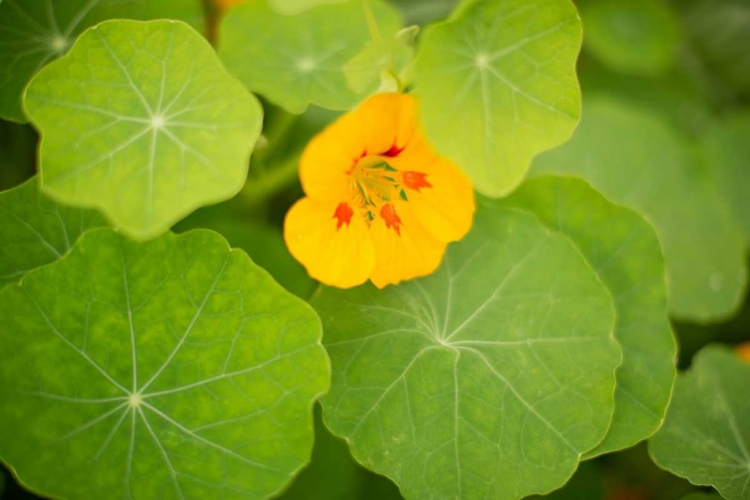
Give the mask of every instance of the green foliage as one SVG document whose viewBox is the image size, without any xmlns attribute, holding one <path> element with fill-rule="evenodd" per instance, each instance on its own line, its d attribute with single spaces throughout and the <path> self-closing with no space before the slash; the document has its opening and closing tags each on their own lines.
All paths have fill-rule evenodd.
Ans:
<svg viewBox="0 0 750 500">
<path fill-rule="evenodd" d="M 262 95 L 274 103 L 293 113 L 302 113 L 311 104 L 338 110 L 352 109 L 365 96 L 376 89 L 378 85 L 370 85 L 358 92 L 350 88 L 345 77 L 345 65 L 364 48 L 370 37 L 367 17 L 360 2 L 354 1 L 316 7 L 296 16 L 285 16 L 274 11 L 262 0 L 234 7 L 221 23 L 219 47 L 221 57 L 228 69 L 238 77 L 249 89 Z M 393 9 L 379 1 L 372 1 L 372 12 L 381 35 L 388 38 L 401 28 L 401 22 Z"/>
<path fill-rule="evenodd" d="M 574 471 L 582 454 L 596 446 L 605 437 L 613 409 L 614 370 L 621 362 L 621 351 L 613 338 L 614 310 L 611 296 L 567 237 L 550 233 L 531 215 L 513 209 L 481 209 L 469 237 L 450 247 L 441 267 L 432 276 L 380 291 L 369 285 L 346 291 L 324 288 L 311 301 L 322 318 L 326 334 L 324 341 L 333 365 L 332 390 L 323 400 L 325 422 L 334 433 L 348 439 L 355 458 L 368 467 L 393 479 L 407 498 L 516 498 L 561 487 Z"/>
<path fill-rule="evenodd" d="M 320 405 L 316 405 L 315 420 L 316 439 L 311 464 L 299 474 L 292 485 L 280 496 L 278 500 L 353 500 L 401 500 L 402 498 L 394 484 L 383 477 L 369 472 L 354 461 L 351 456 L 346 442 L 332 435 L 323 423 Z"/>
<path fill-rule="evenodd" d="M 40 72 L 30 84 L 25 97 L 26 111 L 42 135 L 41 160 L 41 189 L 63 203 L 99 208 L 128 235 L 141 239 L 157 236 L 197 207 L 232 197 L 241 189 L 246 177 L 250 153 L 261 129 L 262 111 L 256 99 L 225 72 L 209 44 L 184 23 L 170 21 L 138 22 L 117 20 L 103 23 L 83 34 L 69 53 Z"/>
<path fill-rule="evenodd" d="M 22 183 L 34 174 L 35 162 L 34 153 L 38 138 L 31 127 L 26 125 L 21 125 L 11 122 L 0 121 L 0 191 L 15 187 Z"/>
<path fill-rule="evenodd" d="M 750 44 L 750 4 L 745 0 L 686 0 L 673 2 L 682 13 L 685 27 L 692 44 L 710 70 L 718 75 L 722 84 L 727 86 L 730 92 L 750 96 L 750 52 L 746 49 Z"/>
<path fill-rule="evenodd" d="M 176 233 L 198 228 L 207 228 L 220 233 L 232 247 L 241 249 L 248 253 L 255 263 L 270 273 L 276 281 L 290 292 L 303 299 L 309 299 L 316 286 L 316 282 L 309 277 L 303 267 L 292 258 L 285 245 L 281 233 L 277 228 L 258 222 L 243 220 L 234 206 L 230 204 L 223 204 L 199 210 L 174 227 Z"/>
<path fill-rule="evenodd" d="M 312 444 L 311 404 L 328 386 L 328 359 L 320 343 L 320 322 L 310 307 L 283 290 L 241 251 L 230 250 L 225 240 L 211 231 L 196 231 L 180 236 L 168 234 L 148 243 L 134 243 L 107 229 L 86 233 L 67 257 L 28 274 L 20 285 L 11 285 L 0 292 L 0 323 L 16 334 L 4 338 L 0 366 L 0 395 L 5 405 L 0 417 L 0 454 L 26 485 L 47 495 L 77 498 L 130 497 L 202 498 L 218 495 L 235 498 L 264 498 L 277 491 L 307 462 Z"/>
<path fill-rule="evenodd" d="M 746 239 L 750 242 L 750 196 L 747 191 L 750 184 L 750 120 L 750 112 L 742 111 L 713 126 L 704 137 L 703 148 L 705 159 L 711 170 L 716 175 L 722 195 L 728 202 L 736 221 L 744 231 Z"/>
<path fill-rule="evenodd" d="M 678 378 L 673 399 L 664 425 L 649 442 L 649 452 L 658 465 L 696 484 L 713 486 L 728 500 L 746 499 L 750 488 L 750 407 L 747 403 L 747 388 L 750 381 L 750 366 L 725 348 L 709 345 L 694 358 L 693 367 Z"/>
<path fill-rule="evenodd" d="M 346 2 L 350 0 L 268 0 L 268 4 L 276 11 L 285 15 L 292 15 L 299 14 L 319 5 L 333 4 Z"/>
<path fill-rule="evenodd" d="M 573 139 L 563 147 L 539 157 L 532 171 L 535 175 L 543 173 L 573 174 L 582 177 L 609 199 L 641 213 L 653 224 L 664 251 L 667 274 L 670 312 L 677 317 L 704 322 L 728 316 L 737 310 L 744 296 L 747 279 L 743 235 L 731 217 L 725 202 L 718 194 L 707 170 L 692 154 L 684 140 L 663 120 L 634 106 L 609 98 L 600 97 L 587 103 L 582 121 Z"/>
<path fill-rule="evenodd" d="M 98 499 L 463 500 L 569 499 L 716 500 L 750 499 L 750 418 L 748 402 L 750 303 L 747 288 L 750 242 L 750 37 L 750 3 L 742 0 L 0 0 L 0 464 L 0 498 L 38 498 Z M 474 223 L 467 237 L 449 244 L 436 272 L 380 290 L 369 284 L 344 291 L 319 285 L 286 249 L 282 227 L 289 207 L 303 195 L 297 165 L 309 142 L 341 115 L 379 92 L 408 92 L 416 97 L 425 145 L 386 144 L 394 125 L 351 122 L 352 145 L 340 133 L 313 176 L 321 174 L 320 204 L 333 166 L 359 162 L 359 133 L 383 132 L 384 156 L 402 156 L 386 181 L 417 184 L 404 202 L 438 210 L 446 225 L 460 202 L 431 154 L 446 156 L 471 178 L 476 189 Z M 385 222 L 388 249 L 437 257 L 438 248 L 424 249 L 406 206 L 388 215 L 373 210 L 371 224 Z M 317 252 L 321 261 L 353 258 L 343 252 Z M 347 220 L 337 207 L 335 241 Z M 384 265 L 405 266 L 398 251 Z M 331 188 L 331 198 L 352 197 Z"/>
<path fill-rule="evenodd" d="M 64 0 L 7 0 L 0 5 L 0 65 L 3 74 L 0 80 L 0 118 L 21 122 L 27 121 L 21 106 L 23 90 L 33 75 L 48 62 L 64 54 L 70 47 L 80 33 L 102 21 L 115 18 L 146 19 L 169 18 L 183 20 L 201 31 L 203 24 L 200 0 L 154 0 L 131 2 L 124 2 L 120 0 Z"/>
<path fill-rule="evenodd" d="M 105 222 L 101 216 L 94 211 L 72 208 L 61 205 L 45 197 L 39 192 L 37 178 L 33 178 L 16 188 L 8 191 L 0 192 L 0 288 L 5 284 L 18 281 L 30 271 L 61 258 L 68 252 L 82 233 L 91 228 L 104 226 Z"/>
<path fill-rule="evenodd" d="M 720 500 L 724 498 L 717 494 L 705 493 L 692 493 L 682 498 L 682 500 Z"/>
<path fill-rule="evenodd" d="M 581 26 L 575 9 L 569 0 L 545 0 L 531 4 L 523 0 L 488 0 L 470 4 L 449 21 L 427 28 L 421 40 L 417 62 L 418 94 L 421 98 L 424 127 L 438 150 L 461 166 L 472 179 L 477 190 L 488 196 L 507 195 L 522 181 L 534 156 L 563 142 L 571 136 L 580 116 L 580 92 L 575 72 L 575 64 L 581 44 Z"/>
<path fill-rule="evenodd" d="M 663 258 L 657 237 L 651 226 L 639 215 L 610 203 L 581 180 L 543 177 L 526 183 L 502 204 L 531 211 L 551 230 L 564 234 L 572 240 L 612 295 L 616 311 L 615 337 L 623 347 L 623 361 L 616 373 L 615 411 L 608 434 L 602 443 L 586 454 L 590 457 L 626 448 L 651 435 L 661 425 L 671 393 L 675 372 L 676 347 L 667 318 L 666 289 Z M 650 373 L 646 380 L 642 373 Z"/>
<path fill-rule="evenodd" d="M 601 94 L 611 96 L 616 88 L 617 98 L 649 110 L 660 115 L 669 121 L 674 127 L 690 136 L 700 136 L 714 119 L 713 104 L 702 85 L 686 72 L 677 70 L 655 77 L 646 77 L 634 75 L 626 75 L 607 69 L 591 57 L 581 60 L 579 74 L 584 95 L 591 98 Z"/>
<path fill-rule="evenodd" d="M 397 32 L 395 36 L 369 42 L 364 49 L 347 63 L 344 68 L 344 73 L 348 86 L 356 92 L 364 92 L 373 87 L 378 83 L 389 90 L 396 91 L 403 87 L 411 80 L 413 71 L 411 65 L 414 54 L 414 42 L 419 29 L 416 25 Z"/>
<path fill-rule="evenodd" d="M 602 500 L 604 493 L 604 487 L 601 469 L 595 462 L 582 462 L 579 467 L 568 483 L 562 488 L 542 497 L 530 497 L 536 500 L 543 498 L 549 500 Z"/>
<path fill-rule="evenodd" d="M 676 13 L 660 0 L 585 0 L 580 2 L 581 13 L 586 31 L 586 47 L 606 65 L 622 72 L 643 75 L 662 74 L 673 66 L 682 37 L 681 30 Z"/>
</svg>

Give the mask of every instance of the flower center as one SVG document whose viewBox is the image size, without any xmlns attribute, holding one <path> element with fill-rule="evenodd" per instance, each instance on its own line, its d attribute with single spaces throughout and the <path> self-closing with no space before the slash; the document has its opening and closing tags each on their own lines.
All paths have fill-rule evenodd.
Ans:
<svg viewBox="0 0 750 500">
<path fill-rule="evenodd" d="M 393 201 L 397 196 L 405 201 L 409 201 L 404 187 L 401 173 L 389 164 L 387 160 L 399 152 L 392 147 L 391 150 L 382 155 L 363 156 L 355 164 L 350 173 L 350 186 L 354 203 L 361 211 L 368 221 L 372 221 L 379 212 L 381 207 Z"/>
</svg>

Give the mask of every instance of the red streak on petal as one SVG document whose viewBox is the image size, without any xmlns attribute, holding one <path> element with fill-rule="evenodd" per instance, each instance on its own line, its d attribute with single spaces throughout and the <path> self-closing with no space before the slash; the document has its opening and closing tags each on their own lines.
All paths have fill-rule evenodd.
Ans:
<svg viewBox="0 0 750 500">
<path fill-rule="evenodd" d="M 419 172 L 409 171 L 411 172 L 403 172 L 403 184 L 408 188 L 415 190 L 419 192 L 421 188 L 429 188 L 433 187 L 426 179 L 427 174 Z"/>
<path fill-rule="evenodd" d="M 335 211 L 333 216 L 337 221 L 337 230 L 341 228 L 343 224 L 350 225 L 351 219 L 354 213 L 351 207 L 346 203 L 340 203 L 337 207 Z"/>
<path fill-rule="evenodd" d="M 391 157 L 395 157 L 399 155 L 404 148 L 400 148 L 394 143 L 388 151 L 382 154 L 384 155 L 381 156 Z"/>
<path fill-rule="evenodd" d="M 387 227 L 389 228 L 393 228 L 400 237 L 400 227 L 401 221 L 399 217 L 396 213 L 395 208 L 391 203 L 384 205 L 380 212 L 380 216 L 384 219 Z"/>
</svg>

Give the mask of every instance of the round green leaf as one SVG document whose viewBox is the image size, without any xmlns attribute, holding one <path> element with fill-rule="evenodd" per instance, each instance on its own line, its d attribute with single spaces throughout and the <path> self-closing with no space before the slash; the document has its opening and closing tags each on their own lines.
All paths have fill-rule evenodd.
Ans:
<svg viewBox="0 0 750 500">
<path fill-rule="evenodd" d="M 221 58 L 227 66 L 248 88 L 293 113 L 301 113 L 311 104 L 331 109 L 342 110 L 351 109 L 366 95 L 378 86 L 371 86 L 359 93 L 349 88 L 344 73 L 344 66 L 362 50 L 371 37 L 362 3 L 355 1 L 331 5 L 322 5 L 295 16 L 282 15 L 271 9 L 263 0 L 237 6 L 229 12 L 221 24 L 219 45 Z M 379 1 L 369 0 L 382 37 L 390 37 L 401 28 L 401 23 L 397 13 L 389 6 Z"/>
<path fill-rule="evenodd" d="M 576 76 L 575 65 L 581 44 L 581 26 L 575 8 L 569 0 L 544 0 L 530 4 L 525 0 L 487 0 L 469 5 L 457 19 L 425 29 L 417 59 L 418 94 L 421 98 L 422 119 L 427 133 L 438 150 L 461 166 L 472 179 L 478 191 L 489 196 L 501 196 L 509 193 L 522 181 L 534 156 L 567 140 L 573 132 L 580 116 L 580 92 Z"/>
<path fill-rule="evenodd" d="M 440 268 L 431 276 L 379 291 L 369 284 L 347 291 L 324 287 L 311 301 L 325 323 L 325 345 L 332 359 L 333 375 L 331 391 L 323 400 L 324 420 L 333 433 L 348 439 L 354 457 L 368 468 L 393 478 L 406 498 L 515 499 L 534 493 L 545 493 L 563 485 L 575 470 L 582 454 L 597 445 L 607 432 L 613 411 L 614 371 L 621 359 L 620 349 L 613 337 L 614 313 L 612 299 L 592 270 L 566 237 L 548 232 L 532 214 L 510 209 L 480 209 L 470 235 L 450 247 Z"/>
<path fill-rule="evenodd" d="M 157 236 L 197 207 L 230 198 L 241 189 L 246 178 L 250 154 L 261 129 L 262 110 L 257 100 L 224 70 L 211 47 L 199 34 L 183 23 L 166 20 L 147 22 L 117 20 L 102 23 L 84 33 L 67 55 L 43 69 L 31 82 L 25 96 L 26 111 L 42 135 L 40 158 L 42 191 L 64 203 L 102 209 L 113 223 L 129 235 L 141 239 Z"/>
<path fill-rule="evenodd" d="M 747 279 L 747 273 L 742 232 L 733 221 L 724 201 L 718 194 L 706 169 L 694 160 L 687 145 L 667 122 L 635 107 L 601 95 L 587 102 L 581 123 L 573 139 L 564 146 L 541 156 L 534 163 L 533 174 L 552 173 L 577 175 L 584 178 L 611 201 L 631 208 L 645 216 L 656 230 L 664 253 L 667 273 L 669 312 L 677 318 L 704 322 L 730 316 L 742 302 Z"/>
<path fill-rule="evenodd" d="M 99 0 L 6 0 L 0 7 L 0 118 L 21 122 L 27 121 L 21 106 L 22 94 L 31 77 L 48 62 L 64 54 L 73 43 L 78 35 L 87 28 L 107 19 L 116 18 L 141 19 L 174 18 L 182 20 L 202 31 L 203 25 L 202 7 L 200 0 L 149 0 L 145 1 Z"/>
<path fill-rule="evenodd" d="M 0 396 L 4 404 L 0 417 L 0 453 L 25 485 L 48 496 L 75 498 L 184 498 L 265 498 L 279 490 L 309 459 L 313 439 L 312 402 L 328 388 L 329 364 L 320 340 L 320 321 L 308 305 L 285 291 L 241 251 L 230 250 L 225 240 L 212 231 L 193 231 L 179 237 L 170 233 L 148 243 L 134 243 L 105 228 L 86 233 L 66 258 L 30 273 L 18 284 L 0 290 L 0 324 L 4 324 L 0 360 Z"/>
<path fill-rule="evenodd" d="M 750 242 L 750 194 L 747 189 L 750 184 L 750 120 L 750 112 L 743 110 L 714 125 L 703 138 L 703 148 L 704 156 L 711 170 L 715 175 L 724 198 L 728 201 L 736 221 L 744 230 L 746 239 Z"/>
<path fill-rule="evenodd" d="M 616 313 L 615 336 L 623 348 L 623 362 L 616 372 L 615 412 L 605 440 L 588 453 L 588 457 L 624 449 L 650 436 L 659 428 L 665 415 L 676 373 L 675 365 L 676 347 L 667 316 L 667 298 L 664 263 L 657 235 L 651 226 L 638 214 L 612 204 L 580 179 L 543 177 L 525 183 L 502 204 L 531 211 L 552 231 L 557 231 L 571 238 L 614 298 Z"/>
<path fill-rule="evenodd" d="M 657 465 L 697 485 L 712 485 L 728 500 L 747 499 L 750 492 L 750 409 L 747 396 L 747 388 L 750 383 L 750 366 L 730 351 L 717 345 L 705 348 L 695 357 L 692 368 L 678 377 L 673 398 L 664 425 L 649 442 L 649 453 Z"/>
<path fill-rule="evenodd" d="M 679 21 L 674 11 L 660 0 L 592 0 L 582 2 L 580 7 L 586 33 L 584 40 L 585 47 L 605 64 L 613 69 L 626 73 L 644 75 L 653 75 L 663 73 L 673 66 L 678 49 L 682 40 Z"/>
<path fill-rule="evenodd" d="M 28 272 L 59 259 L 67 253 L 81 234 L 88 229 L 106 225 L 102 217 L 96 211 L 76 209 L 60 205 L 42 195 L 38 190 L 36 178 L 32 178 L 20 186 L 8 191 L 0 192 L 0 287 L 11 282 L 17 282 Z"/>
</svg>

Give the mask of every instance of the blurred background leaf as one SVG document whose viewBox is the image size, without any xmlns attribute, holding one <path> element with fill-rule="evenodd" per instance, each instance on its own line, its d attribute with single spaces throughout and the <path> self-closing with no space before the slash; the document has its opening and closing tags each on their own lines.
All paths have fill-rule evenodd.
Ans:
<svg viewBox="0 0 750 500">
<path fill-rule="evenodd" d="M 34 174 L 35 168 L 37 135 L 31 126 L 18 124 L 0 120 L 0 191 L 7 190 L 20 184 Z"/>
<path fill-rule="evenodd" d="M 656 75 L 663 74 L 673 66 L 682 36 L 680 24 L 676 13 L 661 0 L 578 0 L 578 5 L 586 32 L 584 43 L 587 50 L 601 60 L 606 66 L 626 74 L 647 75 Z"/>
</svg>

